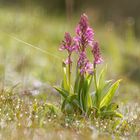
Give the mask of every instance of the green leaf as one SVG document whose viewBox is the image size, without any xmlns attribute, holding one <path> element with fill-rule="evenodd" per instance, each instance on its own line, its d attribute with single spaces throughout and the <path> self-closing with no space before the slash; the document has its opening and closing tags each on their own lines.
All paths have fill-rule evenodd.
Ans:
<svg viewBox="0 0 140 140">
<path fill-rule="evenodd" d="M 74 93 L 78 93 L 80 81 L 80 75 L 77 71 L 76 76 L 74 87 Z"/>
<path fill-rule="evenodd" d="M 66 90 L 69 90 L 69 86 L 71 85 L 68 85 L 67 77 L 67 73 L 66 66 L 63 62 L 62 67 L 63 65 L 63 75 L 62 88 Z"/>
<path fill-rule="evenodd" d="M 118 104 L 114 103 L 111 103 L 107 108 L 107 110 L 111 110 L 114 111 L 118 109 L 119 108 Z"/>
<path fill-rule="evenodd" d="M 73 95 L 75 94 L 68 96 L 67 99 L 69 103 L 74 104 L 74 100 L 76 103 L 77 99 L 77 95 Z"/>
<path fill-rule="evenodd" d="M 100 113 L 100 116 L 104 118 L 109 117 L 116 117 L 123 118 L 123 115 L 120 113 L 116 111 L 104 111 Z"/>
<path fill-rule="evenodd" d="M 73 105 L 68 102 L 67 99 L 65 99 L 62 104 L 61 111 L 62 109 L 62 113 L 63 112 L 70 114 L 74 113 L 73 106 Z"/>
<path fill-rule="evenodd" d="M 89 93 L 89 91 L 91 84 L 93 76 L 94 75 L 89 75 L 86 77 L 84 77 L 83 82 L 83 84 L 81 88 L 82 89 L 81 92 L 81 104 L 83 108 L 84 112 L 87 112 L 90 106 L 91 108 L 92 106 L 92 101 L 91 97 Z"/>
<path fill-rule="evenodd" d="M 68 98 L 67 97 L 69 94 L 67 91 L 61 88 L 57 87 L 54 86 L 54 87 L 64 98 Z"/>
<path fill-rule="evenodd" d="M 115 111 L 115 116 L 118 117 L 123 118 L 123 115 L 120 113 Z"/>
<path fill-rule="evenodd" d="M 111 82 L 113 81 L 111 80 L 107 81 L 105 81 L 105 83 L 103 87 L 101 89 L 101 86 L 98 90 L 99 98 L 99 102 L 100 102 L 109 90 L 112 84 Z"/>
<path fill-rule="evenodd" d="M 78 94 L 78 100 L 80 107 L 80 108 L 83 112 L 83 108 L 82 97 L 82 90 L 84 89 L 82 89 L 84 81 L 84 77 L 81 77 L 80 75 L 79 79 L 80 77 L 79 81 L 78 90 L 77 88 Z"/>
<path fill-rule="evenodd" d="M 116 81 L 112 86 L 111 86 L 109 90 L 103 98 L 100 103 L 100 108 L 102 108 L 104 106 L 108 106 L 110 103 L 118 87 L 121 80 Z"/>
<path fill-rule="evenodd" d="M 88 75 L 87 80 L 87 85 L 88 83 L 87 88 L 87 104 L 88 108 L 91 108 L 92 106 L 92 98 L 89 91 L 90 90 L 91 82 L 92 84 L 93 75 Z"/>
<path fill-rule="evenodd" d="M 92 106 L 96 106 L 96 101 L 95 92 L 90 93 L 91 95 L 92 102 Z"/>
<path fill-rule="evenodd" d="M 97 90 L 98 94 L 98 101 L 100 104 L 100 102 L 110 87 L 111 85 L 111 81 L 113 80 L 106 81 L 105 79 L 106 75 L 105 77 L 106 74 L 107 66 L 103 69 L 102 70 L 99 75 L 99 77 L 97 82 L 98 92 Z"/>
<path fill-rule="evenodd" d="M 77 95 L 70 95 L 66 98 L 65 98 L 62 104 L 61 110 L 64 112 L 65 112 L 69 113 L 74 111 L 74 110 L 79 108 L 79 104 L 77 100 Z"/>
<path fill-rule="evenodd" d="M 93 79 L 93 75 L 89 75 L 87 76 L 88 86 L 88 90 L 89 90 Z"/>
<path fill-rule="evenodd" d="M 118 109 L 119 108 L 118 104 L 114 103 L 112 103 L 107 106 L 103 106 L 101 109 L 100 107 L 100 111 L 114 111 Z"/>
<path fill-rule="evenodd" d="M 88 99 L 88 95 L 89 97 L 88 92 L 88 80 L 86 78 L 84 81 L 82 93 L 82 98 L 83 108 L 86 113 L 88 107 L 88 105 L 87 107 Z"/>
<path fill-rule="evenodd" d="M 64 99 L 62 103 L 61 110 L 64 111 L 65 109 L 66 101 L 68 100 Z"/>
<path fill-rule="evenodd" d="M 102 70 L 99 75 L 98 82 L 97 80 L 97 85 L 98 89 L 99 89 L 103 88 L 105 84 L 105 80 L 106 68 L 102 69 Z"/>
</svg>

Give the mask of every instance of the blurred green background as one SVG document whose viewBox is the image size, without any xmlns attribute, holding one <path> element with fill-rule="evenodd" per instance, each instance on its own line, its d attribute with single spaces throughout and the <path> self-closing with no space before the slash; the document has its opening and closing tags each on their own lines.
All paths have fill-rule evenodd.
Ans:
<svg viewBox="0 0 140 140">
<path fill-rule="evenodd" d="M 78 23 L 81 14 L 85 13 L 89 16 L 90 24 L 94 29 L 95 33 L 95 38 L 100 42 L 101 50 L 105 63 L 98 67 L 101 68 L 108 64 L 108 78 L 113 79 L 122 78 L 123 80 L 120 90 L 121 101 L 130 101 L 128 100 L 139 101 L 140 85 L 140 42 L 139 38 L 140 34 L 140 1 L 138 0 L 99 0 L 27 0 L 0 0 L 0 86 L 12 86 L 18 83 L 20 84 L 22 89 L 26 89 L 36 85 L 44 84 L 51 85 L 60 84 L 62 77 L 62 72 L 61 63 L 63 58 L 65 60 L 66 54 L 58 51 L 59 47 L 64 34 L 67 31 L 74 35 L 75 28 Z M 44 53 L 33 47 L 38 47 L 46 51 L 46 53 Z"/>
</svg>

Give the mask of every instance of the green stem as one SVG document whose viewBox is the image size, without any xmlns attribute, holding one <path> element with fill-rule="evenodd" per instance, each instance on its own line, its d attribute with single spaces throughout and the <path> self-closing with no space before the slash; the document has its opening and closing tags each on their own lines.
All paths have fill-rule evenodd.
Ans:
<svg viewBox="0 0 140 140">
<path fill-rule="evenodd" d="M 94 79 L 96 91 L 98 90 L 97 82 L 96 73 L 96 69 L 94 69 Z"/>
<path fill-rule="evenodd" d="M 96 72 L 96 68 L 95 66 L 94 73 L 94 80 L 96 92 L 95 94 L 96 100 L 96 105 L 98 109 L 99 104 L 98 91 L 97 81 Z"/>
<path fill-rule="evenodd" d="M 71 63 L 70 63 L 69 63 L 68 67 L 68 80 L 69 84 L 68 82 L 69 86 L 69 92 L 70 94 L 71 84 Z M 71 55 L 69 55 L 68 60 L 69 58 L 69 62 L 71 61 L 70 60 Z"/>
</svg>

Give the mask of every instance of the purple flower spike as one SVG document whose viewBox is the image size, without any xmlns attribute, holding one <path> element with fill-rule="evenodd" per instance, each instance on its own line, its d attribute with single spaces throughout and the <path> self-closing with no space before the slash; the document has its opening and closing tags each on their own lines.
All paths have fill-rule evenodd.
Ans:
<svg viewBox="0 0 140 140">
<path fill-rule="evenodd" d="M 103 62 L 103 60 L 100 54 L 100 50 L 99 47 L 98 42 L 95 42 L 94 46 L 93 44 L 92 52 L 94 56 L 94 65 L 99 64 Z"/>
<path fill-rule="evenodd" d="M 65 33 L 64 41 L 63 41 L 61 46 L 60 49 L 61 50 L 66 50 L 69 52 L 67 53 L 72 53 L 76 48 L 74 44 L 73 45 L 73 40 L 69 33 Z"/>
<path fill-rule="evenodd" d="M 89 23 L 88 23 L 88 18 L 86 14 L 81 15 L 81 18 L 79 23 L 79 29 L 81 29 L 79 31 L 81 30 L 82 32 L 85 32 L 88 27 Z M 78 31 L 78 30 L 77 30 Z"/>
<path fill-rule="evenodd" d="M 73 40 L 70 34 L 69 33 L 65 33 L 64 40 L 63 39 L 62 44 L 59 50 L 63 51 L 61 50 L 67 50 L 69 56 L 68 57 L 65 62 L 66 65 L 67 63 L 67 65 L 72 63 L 71 56 L 72 52 L 76 50 L 76 46 L 73 42 Z"/>
<path fill-rule="evenodd" d="M 76 29 L 76 38 L 75 36 L 74 40 L 79 49 L 84 50 L 85 50 L 85 49 L 88 45 L 91 46 L 92 46 L 93 42 L 94 38 L 93 40 L 94 34 L 93 29 L 89 27 L 88 19 L 86 15 L 84 13 L 81 17 L 80 21 Z"/>
</svg>

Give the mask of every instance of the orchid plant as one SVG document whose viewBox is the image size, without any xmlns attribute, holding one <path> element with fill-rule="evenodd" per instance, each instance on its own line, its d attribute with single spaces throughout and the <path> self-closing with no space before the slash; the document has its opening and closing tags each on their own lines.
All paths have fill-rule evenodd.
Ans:
<svg viewBox="0 0 140 140">
<path fill-rule="evenodd" d="M 94 114 L 93 116 L 96 117 L 114 117 L 112 116 L 118 117 L 122 117 L 121 113 L 117 112 L 118 106 L 117 104 L 112 102 L 113 97 L 118 87 L 121 80 L 115 81 L 117 82 L 112 83 L 112 81 L 106 81 L 105 78 L 105 69 L 102 70 L 98 77 L 97 76 L 97 65 L 102 63 L 103 61 L 102 57 L 101 57 L 99 45 L 94 39 L 94 33 L 93 29 L 89 26 L 88 17 L 84 14 L 82 14 L 79 23 L 76 28 L 76 33 L 75 37 L 72 37 L 69 33 L 65 33 L 65 35 L 64 39 L 60 48 L 61 51 L 66 50 L 68 54 L 68 55 L 67 59 L 63 62 L 63 65 L 64 75 L 61 87 L 55 87 L 56 90 L 61 94 L 62 100 L 62 111 L 69 114 L 74 113 L 83 114 L 87 116 Z M 72 55 L 75 52 L 78 56 L 78 58 L 76 62 L 76 75 L 74 80 L 75 80 L 74 84 L 72 84 L 72 68 L 73 64 Z M 93 57 L 93 61 L 91 63 L 87 56 L 87 49 L 90 49 L 90 51 Z M 90 91 L 90 87 L 93 86 L 95 91 L 91 92 Z"/>
</svg>

